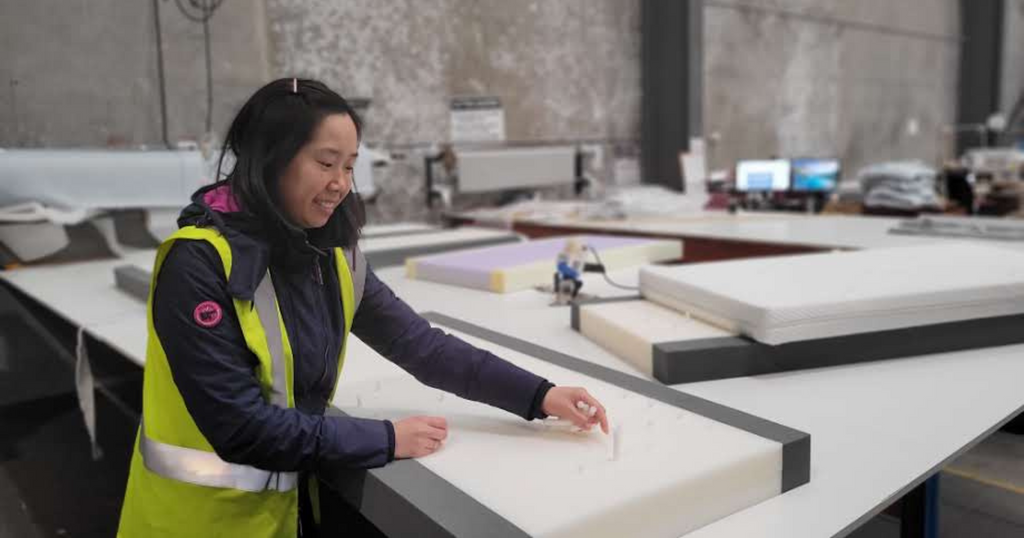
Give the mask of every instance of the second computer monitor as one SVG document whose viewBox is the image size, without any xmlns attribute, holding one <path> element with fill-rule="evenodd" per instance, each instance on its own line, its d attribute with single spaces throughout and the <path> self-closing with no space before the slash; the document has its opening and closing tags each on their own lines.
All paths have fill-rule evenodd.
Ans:
<svg viewBox="0 0 1024 538">
<path fill-rule="evenodd" d="M 736 190 L 744 192 L 759 191 L 785 191 L 789 189 L 791 172 L 790 160 L 774 159 L 772 160 L 752 160 L 738 161 L 736 169 Z"/>
<path fill-rule="evenodd" d="M 792 185 L 794 191 L 813 192 L 829 192 L 835 189 L 838 183 L 840 174 L 840 164 L 837 159 L 823 158 L 800 158 L 792 160 Z"/>
</svg>

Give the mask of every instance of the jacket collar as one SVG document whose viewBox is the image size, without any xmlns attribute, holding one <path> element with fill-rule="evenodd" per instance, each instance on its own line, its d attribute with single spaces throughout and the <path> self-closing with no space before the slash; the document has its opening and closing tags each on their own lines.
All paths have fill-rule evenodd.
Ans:
<svg viewBox="0 0 1024 538">
<path fill-rule="evenodd" d="M 214 227 L 224 236 L 230 246 L 232 257 L 232 269 L 227 281 L 227 291 L 231 296 L 241 300 L 252 300 L 255 290 L 271 265 L 277 270 L 298 270 L 308 268 L 316 256 L 327 256 L 332 249 L 342 246 L 340 226 L 344 226 L 344 219 L 339 208 L 323 228 L 299 231 L 288 229 L 275 223 L 268 223 L 245 211 L 233 195 L 229 184 L 224 180 L 201 188 L 192 195 L 192 203 L 184 208 L 178 218 L 179 227 L 194 225 L 200 227 Z"/>
</svg>

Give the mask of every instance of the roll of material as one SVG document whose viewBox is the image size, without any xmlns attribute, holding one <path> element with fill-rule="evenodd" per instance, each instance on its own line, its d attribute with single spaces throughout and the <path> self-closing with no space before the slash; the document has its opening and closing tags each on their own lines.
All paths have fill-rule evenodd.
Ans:
<svg viewBox="0 0 1024 538">
<path fill-rule="evenodd" d="M 0 208 L 33 202 L 46 206 L 71 209 L 112 209 L 166 207 L 182 207 L 188 203 L 192 192 L 210 180 L 202 156 L 198 151 L 130 151 L 38 149 L 0 150 Z"/>
</svg>

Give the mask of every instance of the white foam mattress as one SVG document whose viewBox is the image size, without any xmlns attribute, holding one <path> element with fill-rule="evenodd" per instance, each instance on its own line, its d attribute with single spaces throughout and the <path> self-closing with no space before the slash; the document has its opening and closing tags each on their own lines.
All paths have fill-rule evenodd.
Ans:
<svg viewBox="0 0 1024 538">
<path fill-rule="evenodd" d="M 677 312 L 646 300 L 638 300 L 579 305 L 579 332 L 592 341 L 649 375 L 653 376 L 653 349 L 656 344 L 688 340 L 734 336 L 730 332 L 692 317 L 681 315 Z"/>
<path fill-rule="evenodd" d="M 619 428 L 618 459 L 609 459 L 609 438 L 598 432 L 575 433 L 537 421 L 528 422 L 500 410 L 460 399 L 419 383 L 353 338 L 334 403 L 345 412 L 357 416 L 392 420 L 415 415 L 445 416 L 449 424 L 449 439 L 439 452 L 419 460 L 425 467 L 532 536 L 563 537 L 610 537 L 637 536 L 674 538 L 780 493 L 782 457 L 780 444 L 692 412 L 663 403 L 481 339 L 449 331 L 560 385 L 582 385 L 605 404 L 614 427 Z"/>
<path fill-rule="evenodd" d="M 939 244 L 835 253 L 799 255 L 671 267 L 642 267 L 639 284 L 643 297 L 680 312 L 686 312 L 731 331 L 740 332 L 762 342 L 772 344 L 1024 313 L 1024 253 L 994 246 L 963 243 Z"/>
<path fill-rule="evenodd" d="M 608 271 L 637 265 L 678 259 L 683 255 L 681 241 L 600 235 L 575 236 L 548 238 L 519 243 L 464 249 L 438 254 L 409 258 L 406 263 L 407 277 L 501 293 L 509 293 L 543 285 L 551 285 L 558 257 L 570 239 L 575 239 L 596 251 Z M 588 252 L 586 262 L 596 262 L 597 258 Z"/>
<path fill-rule="evenodd" d="M 508 237 L 513 234 L 506 230 L 499 230 L 477 227 L 463 227 L 454 229 L 439 229 L 433 232 L 418 233 L 409 235 L 397 235 L 387 234 L 379 236 L 370 235 L 363 238 L 360 245 L 365 253 L 378 253 L 387 251 L 444 245 L 457 245 L 463 243 L 500 239 Z"/>
</svg>

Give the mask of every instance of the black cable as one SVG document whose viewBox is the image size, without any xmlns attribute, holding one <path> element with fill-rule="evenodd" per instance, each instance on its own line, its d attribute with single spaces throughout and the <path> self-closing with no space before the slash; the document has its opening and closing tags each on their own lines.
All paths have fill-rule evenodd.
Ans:
<svg viewBox="0 0 1024 538">
<path fill-rule="evenodd" d="M 165 72 L 162 50 L 162 34 L 159 9 L 159 0 L 153 0 L 154 19 L 157 55 L 157 69 L 161 123 L 162 139 L 165 146 L 169 149 L 171 148 L 168 131 Z"/>
<path fill-rule="evenodd" d="M 191 7 L 191 9 L 182 2 L 185 0 L 175 0 L 176 5 L 181 13 L 192 22 L 201 23 L 211 18 L 214 12 L 220 7 L 224 0 L 187 0 Z M 198 14 L 193 13 L 192 10 L 197 10 Z"/>
<path fill-rule="evenodd" d="M 183 0 L 175 0 L 175 5 L 186 19 L 203 25 L 207 95 L 207 105 L 205 121 L 205 133 L 212 132 L 212 113 L 214 98 L 213 92 L 211 39 L 210 35 L 209 22 L 215 12 L 223 5 L 224 0 L 187 0 L 190 7 L 185 4 Z"/>
<path fill-rule="evenodd" d="M 211 43 L 209 24 L 209 17 L 205 17 L 202 23 L 203 27 L 206 71 L 207 101 L 205 124 L 205 133 L 212 132 L 213 87 L 212 74 Z"/>
<path fill-rule="evenodd" d="M 597 250 L 589 245 L 586 245 L 586 249 L 590 251 L 594 256 L 601 268 L 600 272 L 607 283 L 614 287 L 621 289 L 632 291 L 637 291 L 639 287 L 623 285 L 613 282 L 607 274 L 607 268 L 601 260 Z"/>
</svg>

